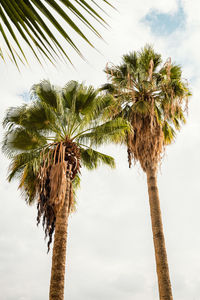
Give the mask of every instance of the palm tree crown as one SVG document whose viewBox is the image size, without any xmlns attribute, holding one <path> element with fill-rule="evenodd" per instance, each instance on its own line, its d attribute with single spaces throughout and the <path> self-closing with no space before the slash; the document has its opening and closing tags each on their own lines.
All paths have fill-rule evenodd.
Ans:
<svg viewBox="0 0 200 300">
<path fill-rule="evenodd" d="M 185 123 L 185 119 L 184 115 L 187 109 L 188 96 L 191 95 L 188 89 L 187 84 L 182 78 L 182 74 L 181 67 L 172 63 L 170 57 L 164 65 L 162 65 L 161 55 L 156 53 L 151 46 L 147 45 L 141 51 L 133 52 L 123 56 L 123 60 L 121 64 L 116 66 L 115 65 L 107 66 L 105 70 L 111 83 L 106 84 L 101 88 L 114 96 L 115 100 L 109 113 L 111 117 L 120 116 L 130 121 L 132 128 L 132 132 L 127 135 L 126 142 L 128 149 L 129 166 L 131 166 L 131 160 L 139 161 L 144 171 L 146 171 L 148 167 L 157 165 L 161 158 L 161 154 L 165 145 L 170 144 L 174 139 L 176 134 L 176 130 L 179 130 L 182 122 Z"/>
<path fill-rule="evenodd" d="M 70 36 L 69 32 L 66 31 L 56 18 L 55 13 L 60 16 L 64 23 L 88 43 L 93 46 L 84 33 L 76 23 L 78 19 L 96 35 L 101 37 L 98 31 L 95 29 L 93 24 L 88 20 L 88 16 L 90 16 L 102 25 L 106 24 L 98 10 L 103 10 L 95 1 L 91 1 L 92 3 L 86 0 L 77 0 L 73 1 L 67 0 L 53 0 L 49 1 L 33 0 L 25 0 L 21 1 L 9 0 L 0 0 L 0 15 L 2 23 L 0 21 L 0 31 L 5 42 L 5 50 L 0 46 L 0 55 L 4 60 L 5 54 L 7 51 L 10 59 L 18 66 L 18 61 L 27 62 L 26 56 L 24 50 L 18 38 L 18 34 L 32 51 L 37 60 L 41 63 L 41 57 L 46 58 L 53 63 L 57 60 L 55 59 L 63 56 L 70 61 L 70 59 L 64 48 L 49 28 L 48 23 L 52 24 L 53 28 L 57 30 L 57 31 L 78 54 L 82 56 L 81 52 L 76 44 Z M 107 0 L 102 0 L 99 2 L 112 6 Z M 14 41 L 16 48 L 12 45 Z"/>
<path fill-rule="evenodd" d="M 27 202 L 30 203 L 39 198 L 38 207 L 38 223 L 42 215 L 46 235 L 49 235 L 50 244 L 56 219 L 56 214 L 62 205 L 66 190 L 66 174 L 70 172 L 70 179 L 75 187 L 79 182 L 79 175 L 80 165 L 87 167 L 89 169 L 94 169 L 101 163 L 114 167 L 114 159 L 91 148 L 107 142 L 120 141 L 125 137 L 128 127 L 127 122 L 120 118 L 105 122 L 102 121 L 103 110 L 110 105 L 111 98 L 108 96 L 104 96 L 92 87 L 87 87 L 74 81 L 68 82 L 63 89 L 59 89 L 52 85 L 47 81 L 42 81 L 41 83 L 33 86 L 32 91 L 32 96 L 33 102 L 19 107 L 14 107 L 9 109 L 3 123 L 7 130 L 4 138 L 3 147 L 3 151 L 11 158 L 11 163 L 8 177 L 9 181 L 16 177 L 20 179 L 19 187 L 23 192 L 26 197 Z M 74 205 L 74 199 L 70 204 L 70 211 L 73 211 Z"/>
</svg>

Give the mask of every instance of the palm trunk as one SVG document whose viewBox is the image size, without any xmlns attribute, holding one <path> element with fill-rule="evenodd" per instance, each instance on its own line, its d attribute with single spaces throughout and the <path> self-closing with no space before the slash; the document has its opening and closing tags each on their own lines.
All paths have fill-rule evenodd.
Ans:
<svg viewBox="0 0 200 300">
<path fill-rule="evenodd" d="M 69 178 L 66 180 L 68 181 L 64 204 L 61 209 L 58 213 L 56 217 L 56 222 L 54 240 L 52 260 L 51 278 L 50 285 L 50 289 L 49 300 L 64 300 L 64 294 L 65 272 L 66 253 L 67 239 L 67 235 L 68 219 L 69 213 L 70 193 L 70 189 L 71 183 Z"/>
<path fill-rule="evenodd" d="M 168 266 L 166 249 L 165 244 L 163 229 L 161 214 L 159 197 L 157 185 L 157 179 L 156 177 L 157 173 L 155 168 L 150 168 L 146 171 L 147 175 L 147 178 L 149 198 L 151 217 L 154 246 L 156 262 L 156 266 L 158 279 L 159 292 L 160 300 L 173 300 L 172 293 L 171 285 Z"/>
</svg>

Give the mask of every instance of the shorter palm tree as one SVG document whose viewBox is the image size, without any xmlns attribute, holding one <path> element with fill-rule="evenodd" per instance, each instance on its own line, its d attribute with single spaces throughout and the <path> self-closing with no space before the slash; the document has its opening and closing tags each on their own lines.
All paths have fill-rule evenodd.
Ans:
<svg viewBox="0 0 200 300">
<path fill-rule="evenodd" d="M 174 141 L 176 135 L 176 131 L 180 129 L 181 123 L 185 123 L 185 118 L 184 114 L 187 109 L 188 96 L 190 95 L 187 84 L 182 77 L 181 67 L 172 63 L 170 58 L 163 66 L 160 54 L 156 53 L 151 46 L 147 45 L 142 51 L 133 52 L 123 56 L 123 60 L 120 65 L 116 65 L 107 66 L 106 71 L 111 82 L 104 85 L 102 89 L 113 95 L 114 99 L 113 103 L 107 111 L 108 117 L 113 119 L 119 116 L 130 122 L 132 129 L 127 135 L 124 141 L 127 147 L 129 167 L 131 167 L 132 159 L 140 164 L 147 177 L 153 237 L 155 252 L 160 300 L 172 300 L 172 292 L 168 266 L 162 221 L 157 183 L 157 171 L 164 151 L 166 146 Z"/>
<path fill-rule="evenodd" d="M 64 88 L 60 90 L 51 85 L 48 81 L 44 81 L 32 87 L 32 95 L 33 103 L 9 109 L 4 120 L 4 126 L 7 130 L 4 139 L 3 150 L 11 160 L 8 179 L 10 181 L 17 176 L 20 181 L 19 188 L 23 191 L 29 204 L 36 200 L 38 212 L 37 222 L 42 221 L 45 232 L 45 237 L 49 236 L 48 251 L 55 229 L 50 289 L 50 300 L 64 300 L 64 286 L 66 251 L 68 215 L 74 210 L 75 202 L 73 195 L 74 188 L 78 185 L 81 165 L 89 169 L 95 169 L 101 162 L 114 168 L 114 159 L 92 148 L 106 142 L 119 141 L 125 137 L 128 127 L 127 122 L 120 118 L 106 122 L 102 121 L 103 110 L 109 106 L 111 100 L 110 96 L 103 96 L 92 87 L 86 87 L 73 81 L 69 82 Z"/>
</svg>

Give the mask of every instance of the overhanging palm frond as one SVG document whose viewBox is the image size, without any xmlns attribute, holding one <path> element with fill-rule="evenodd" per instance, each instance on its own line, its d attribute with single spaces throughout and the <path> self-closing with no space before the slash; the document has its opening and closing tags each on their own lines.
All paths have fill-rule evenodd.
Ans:
<svg viewBox="0 0 200 300">
<path fill-rule="evenodd" d="M 99 6 L 95 1 L 81 0 L 69 1 L 71 0 L 21 0 L 17 1 L 13 0 L 0 0 L 0 15 L 2 22 L 0 25 L 0 31 L 5 42 L 6 49 L 0 49 L 0 56 L 4 59 L 6 51 L 8 51 L 10 59 L 18 66 L 18 60 L 27 63 L 26 55 L 21 44 L 21 39 L 29 46 L 37 60 L 41 63 L 41 58 L 45 58 L 54 64 L 56 60 L 62 57 L 71 62 L 69 55 L 59 41 L 58 37 L 54 35 L 49 27 L 48 22 L 56 30 L 59 36 L 63 37 L 66 41 L 79 55 L 83 57 L 81 52 L 77 45 L 72 39 L 65 28 L 69 27 L 85 41 L 91 46 L 93 47 L 92 43 L 80 28 L 80 26 L 76 23 L 79 20 L 96 35 L 101 38 L 101 36 L 87 16 L 92 17 L 93 21 L 98 22 L 103 25 L 107 24 L 102 15 L 102 10 L 100 6 L 104 3 L 110 6 L 112 6 L 109 1 L 101 0 L 99 2 Z M 57 19 L 58 15 L 65 24 L 63 27 Z M 73 21 L 75 15 L 76 22 L 74 21 Z"/>
</svg>

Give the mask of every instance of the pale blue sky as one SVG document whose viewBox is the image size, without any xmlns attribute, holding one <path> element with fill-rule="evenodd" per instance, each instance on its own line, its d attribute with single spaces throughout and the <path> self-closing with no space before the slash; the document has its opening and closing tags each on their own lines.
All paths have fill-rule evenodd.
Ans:
<svg viewBox="0 0 200 300">
<path fill-rule="evenodd" d="M 155 9 L 150 10 L 150 11 L 142 20 L 146 25 L 150 26 L 151 30 L 154 35 L 161 36 L 165 36 L 169 35 L 178 29 L 180 30 L 184 30 L 186 18 L 184 10 L 181 4 L 179 2 L 178 8 L 175 12 L 163 13 Z"/>
</svg>

